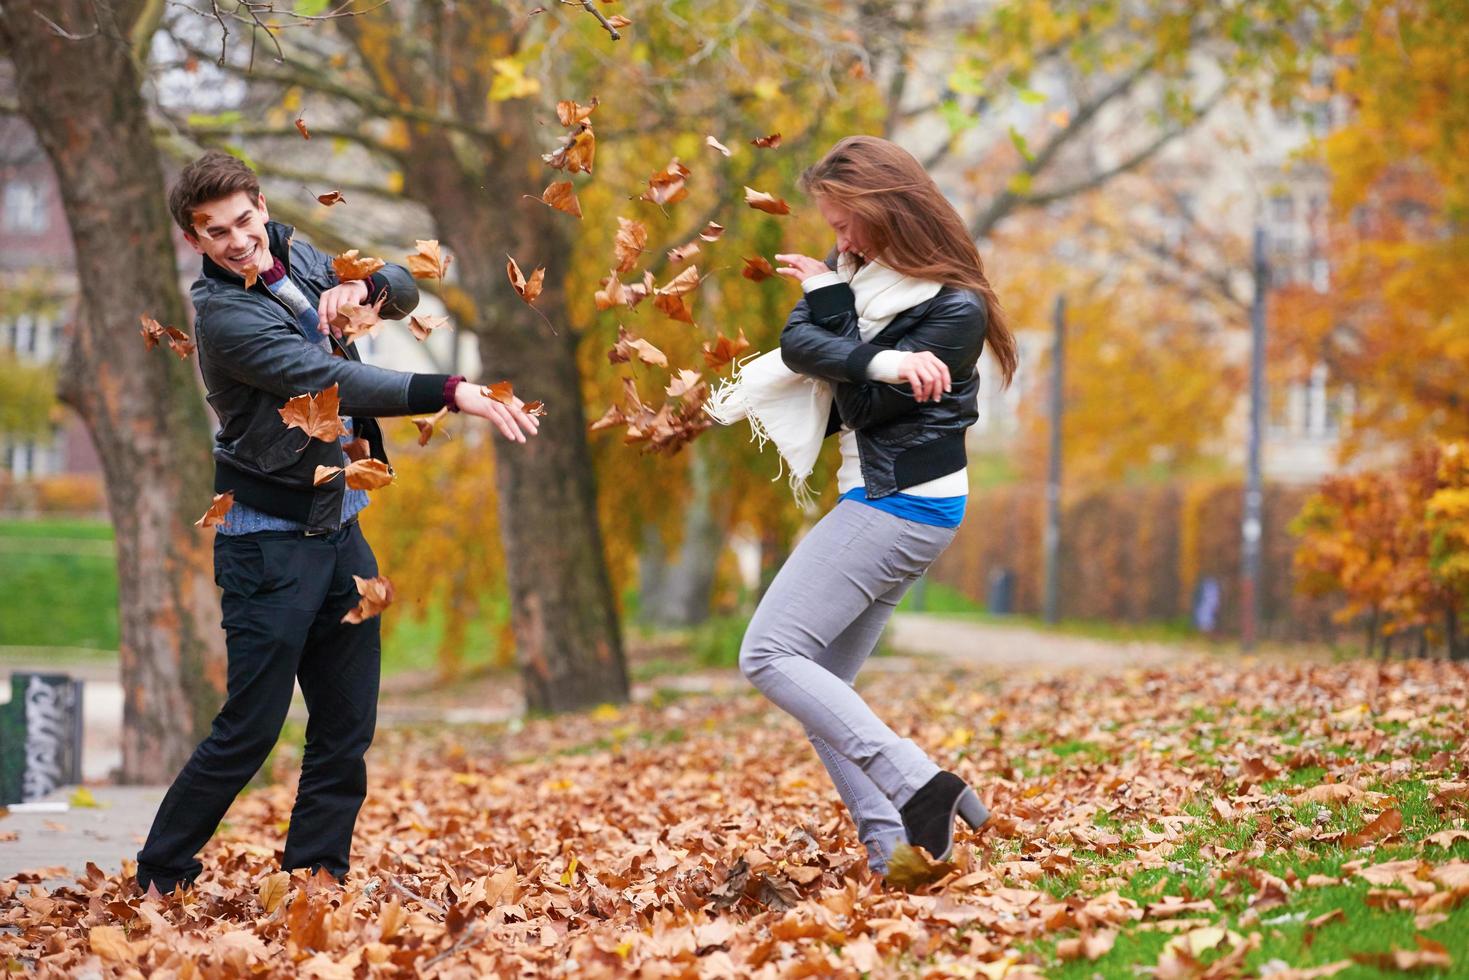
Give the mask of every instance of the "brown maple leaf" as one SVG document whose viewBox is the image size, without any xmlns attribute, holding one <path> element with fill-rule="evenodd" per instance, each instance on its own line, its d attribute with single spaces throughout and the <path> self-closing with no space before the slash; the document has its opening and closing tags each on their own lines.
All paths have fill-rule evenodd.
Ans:
<svg viewBox="0 0 1469 980">
<path fill-rule="evenodd" d="M 141 325 L 140 333 L 145 342 L 146 351 L 152 351 L 165 335 L 165 328 L 156 320 L 145 314 L 140 314 L 139 318 Z"/>
<path fill-rule="evenodd" d="M 591 114 L 599 104 L 598 97 L 593 97 L 587 105 L 581 105 L 571 100 L 557 101 L 557 115 L 561 125 L 569 129 L 575 126 L 587 123 Z"/>
<path fill-rule="evenodd" d="M 639 221 L 618 217 L 619 228 L 614 238 L 614 253 L 617 260 L 617 272 L 624 273 L 631 271 L 645 248 L 648 234 L 645 226 Z"/>
<path fill-rule="evenodd" d="M 732 340 L 719 333 L 712 345 L 708 343 L 703 344 L 704 357 L 707 365 L 712 369 L 717 370 L 733 361 L 751 347 L 741 328 L 736 339 Z"/>
<path fill-rule="evenodd" d="M 517 262 L 511 257 L 507 255 L 507 274 L 514 291 L 527 303 L 532 305 L 542 290 L 545 271 L 544 267 L 537 267 L 528 279 L 523 274 Z"/>
<path fill-rule="evenodd" d="M 726 157 L 732 156 L 732 151 L 726 146 L 712 135 L 708 135 L 705 140 L 706 145 L 720 153 Z"/>
<path fill-rule="evenodd" d="M 702 382 L 701 376 L 697 371 L 686 369 L 680 369 L 665 390 L 668 397 L 681 397 L 695 390 Z"/>
<path fill-rule="evenodd" d="M 411 420 L 417 428 L 418 432 L 418 446 L 426 446 L 441 426 L 449 413 L 449 407 L 445 406 L 432 416 L 427 418 L 415 418 Z M 446 438 L 449 432 L 444 430 Z"/>
<path fill-rule="evenodd" d="M 259 277 L 259 270 L 256 265 L 252 264 L 244 267 L 243 272 L 244 287 L 248 290 L 253 288 Z"/>
<path fill-rule="evenodd" d="M 196 527 L 208 528 L 218 526 L 224 522 L 224 517 L 232 507 L 234 502 L 234 494 L 232 490 L 214 495 L 210 505 L 202 517 L 194 523 Z"/>
<path fill-rule="evenodd" d="M 385 576 L 377 576 L 370 579 L 355 575 L 353 577 L 361 598 L 359 604 L 342 618 L 343 623 L 359 624 L 378 615 L 394 601 L 395 590 L 390 580 Z"/>
<path fill-rule="evenodd" d="M 278 411 L 288 428 L 299 428 L 310 437 L 329 442 L 335 442 L 348 433 L 340 418 L 339 389 L 337 383 L 317 394 L 304 394 L 293 397 Z"/>
<path fill-rule="evenodd" d="M 485 396 L 503 404 L 512 405 L 515 397 L 512 383 L 507 380 L 481 387 Z"/>
<path fill-rule="evenodd" d="M 366 306 L 354 303 L 346 303 L 340 306 L 330 325 L 340 332 L 342 339 L 349 344 L 363 334 L 374 335 L 381 325 L 380 310 L 387 297 L 385 290 L 373 304 Z"/>
<path fill-rule="evenodd" d="M 649 187 L 639 198 L 660 206 L 677 203 L 688 196 L 686 181 L 690 174 L 689 169 L 680 163 L 676 156 L 664 169 L 652 175 L 648 180 Z"/>
<path fill-rule="evenodd" d="M 776 274 L 771 263 L 763 257 L 757 256 L 755 257 L 747 257 L 743 260 L 745 264 L 742 273 L 744 277 L 756 282 L 762 281 Z"/>
<path fill-rule="evenodd" d="M 643 363 L 667 368 L 667 358 L 656 346 L 631 334 L 619 324 L 617 342 L 608 352 L 609 363 L 626 363 L 635 355 Z"/>
<path fill-rule="evenodd" d="M 442 254 L 438 240 L 416 240 L 416 251 L 407 256 L 406 265 L 415 279 L 443 279 L 452 260 L 452 256 Z"/>
<path fill-rule="evenodd" d="M 333 257 L 332 264 L 339 280 L 344 283 L 353 280 L 366 279 L 379 270 L 386 264 L 383 259 L 360 256 L 358 249 L 352 249 Z"/>
<path fill-rule="evenodd" d="M 599 284 L 602 288 L 597 290 L 594 295 L 594 300 L 597 310 L 602 311 L 621 305 L 629 305 L 629 297 L 628 288 L 619 280 L 617 272 L 613 270 L 608 277 L 603 278 Z"/>
<path fill-rule="evenodd" d="M 409 319 L 409 327 L 412 334 L 418 341 L 425 341 L 436 329 L 452 328 L 450 317 L 444 315 L 414 314 Z"/>
<path fill-rule="evenodd" d="M 553 168 L 571 173 L 583 172 L 592 174 L 595 152 L 595 136 L 590 125 L 583 123 L 581 129 L 564 137 L 562 145 L 551 153 L 541 155 L 542 159 Z"/>
<path fill-rule="evenodd" d="M 682 271 L 665 285 L 654 290 L 657 294 L 675 296 L 687 294 L 697 288 L 701 281 L 697 266 L 690 266 Z"/>
<path fill-rule="evenodd" d="M 303 138 L 309 141 L 312 137 L 303 117 L 299 117 L 295 119 L 295 127 Z"/>
<path fill-rule="evenodd" d="M 670 318 L 677 321 L 692 324 L 696 323 L 690 308 L 680 295 L 658 293 L 654 298 L 654 306 Z"/>
<path fill-rule="evenodd" d="M 366 458 L 351 461 L 345 468 L 341 467 L 318 465 L 314 473 L 313 485 L 320 485 L 334 479 L 340 474 L 345 473 L 348 489 L 373 490 L 392 484 L 396 476 L 389 466 L 381 460 Z"/>
<path fill-rule="evenodd" d="M 699 237 L 705 241 L 711 242 L 715 241 L 721 237 L 725 230 L 724 226 L 711 221 L 705 227 L 700 233 Z"/>
<path fill-rule="evenodd" d="M 600 418 L 588 425 L 589 431 L 598 431 L 624 423 L 626 419 L 620 407 L 612 404 Z"/>
<path fill-rule="evenodd" d="M 315 196 L 319 203 L 328 207 L 334 206 L 339 203 L 345 203 L 345 197 L 341 192 L 334 190 Z"/>
<path fill-rule="evenodd" d="M 666 254 L 671 263 L 676 264 L 687 261 L 701 250 L 700 243 L 696 240 L 679 247 L 668 249 Z"/>
<path fill-rule="evenodd" d="M 935 861 L 923 848 L 900 842 L 889 859 L 885 882 L 891 886 L 907 891 L 912 891 L 940 880 L 955 870 L 957 865 L 946 861 Z"/>
<path fill-rule="evenodd" d="M 522 409 L 525 414 L 534 417 L 545 417 L 548 413 L 544 404 L 541 400 L 537 400 L 524 404 Z"/>
<path fill-rule="evenodd" d="M 572 181 L 556 181 L 547 186 L 540 197 L 535 199 L 557 210 L 571 215 L 579 219 L 582 217 L 582 212 Z"/>
<path fill-rule="evenodd" d="M 756 147 L 773 149 L 779 147 L 782 141 L 782 135 L 778 132 L 765 136 L 752 139 L 749 142 Z"/>
<path fill-rule="evenodd" d="M 790 206 L 782 199 L 746 186 L 745 191 L 745 198 L 747 205 L 754 209 L 775 215 L 785 215 L 790 213 Z"/>
</svg>

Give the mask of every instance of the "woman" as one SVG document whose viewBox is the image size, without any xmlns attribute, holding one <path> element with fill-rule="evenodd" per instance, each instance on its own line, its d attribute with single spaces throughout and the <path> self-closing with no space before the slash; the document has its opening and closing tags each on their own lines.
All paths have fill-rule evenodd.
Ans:
<svg viewBox="0 0 1469 980">
<path fill-rule="evenodd" d="M 806 255 L 781 254 L 778 272 L 801 282 L 805 293 L 783 329 L 779 348 L 748 363 L 711 402 L 711 414 L 724 423 L 747 417 L 760 438 L 776 442 L 800 497 L 824 436 L 840 432 L 839 504 L 806 535 L 770 586 L 747 629 L 740 655 L 741 672 L 769 698 L 800 721 L 853 817 L 873 870 L 883 875 L 895 847 L 906 841 L 943 860 L 952 853 L 955 815 L 977 829 L 989 815 L 972 789 L 882 722 L 850 686 L 901 597 L 952 541 L 963 515 L 967 491 L 964 433 L 977 417 L 977 360 L 987 339 L 1007 385 L 1016 367 L 1015 344 L 964 223 L 913 155 L 886 140 L 858 135 L 842 140 L 800 179 L 836 235 L 836 268 Z"/>
</svg>

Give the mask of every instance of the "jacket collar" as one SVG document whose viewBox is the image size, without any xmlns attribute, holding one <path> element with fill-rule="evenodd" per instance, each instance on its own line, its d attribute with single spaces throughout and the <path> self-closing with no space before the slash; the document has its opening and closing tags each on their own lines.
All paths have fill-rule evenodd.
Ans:
<svg viewBox="0 0 1469 980">
<path fill-rule="evenodd" d="M 269 220 L 266 225 L 269 251 L 273 257 L 282 261 L 289 275 L 290 261 L 289 252 L 294 230 L 292 226 Z M 202 274 L 207 278 L 244 287 L 244 280 L 213 261 L 206 254 L 202 261 Z"/>
</svg>

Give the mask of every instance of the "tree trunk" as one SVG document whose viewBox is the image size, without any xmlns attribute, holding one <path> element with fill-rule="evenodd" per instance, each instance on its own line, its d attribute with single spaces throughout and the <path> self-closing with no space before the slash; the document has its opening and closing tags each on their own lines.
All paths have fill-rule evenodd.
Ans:
<svg viewBox="0 0 1469 980">
<path fill-rule="evenodd" d="M 1451 604 L 1446 612 L 1446 621 L 1445 626 L 1449 658 L 1454 661 L 1469 659 L 1469 643 L 1461 637 L 1457 610 Z"/>
<path fill-rule="evenodd" d="M 118 554 L 121 681 L 124 689 L 123 772 L 125 780 L 158 782 L 172 778 L 209 726 L 224 686 L 224 655 L 208 534 L 191 526 L 211 498 L 210 438 L 193 362 L 180 362 L 166 347 L 147 352 L 139 335 L 139 314 L 146 313 L 169 325 L 185 325 L 159 159 L 153 142 L 127 35 L 141 4 L 90 0 L 6 0 L 0 8 L 0 46 L 13 62 L 20 109 L 36 132 L 57 174 L 75 251 L 81 302 L 59 383 L 60 397 L 83 417 L 101 458 Z M 42 19 L 41 13 L 76 37 L 64 38 Z"/>
<path fill-rule="evenodd" d="M 676 558 L 670 559 L 667 548 L 656 526 L 650 524 L 639 561 L 641 618 L 651 626 L 686 627 L 705 622 L 709 617 L 717 566 L 722 551 L 723 539 L 713 511 L 713 484 L 707 460 L 697 442 L 687 450 L 692 492 L 683 509 L 683 533 Z"/>
<path fill-rule="evenodd" d="M 531 200 L 502 208 L 481 189 L 519 182 L 528 148 L 541 140 L 528 114 L 507 118 L 501 151 L 488 160 L 485 173 L 468 173 L 441 132 L 416 131 L 405 180 L 432 214 L 442 239 L 459 258 L 460 283 L 474 300 L 478 321 L 472 325 L 481 349 L 482 382 L 509 380 L 525 401 L 544 400 L 548 410 L 537 436 L 521 446 L 493 436 L 497 496 L 513 628 L 528 708 L 540 711 L 562 711 L 628 699 L 629 688 L 619 626 L 601 536 L 576 351 L 578 338 L 566 324 L 563 257 L 570 252 L 569 217 Z M 544 291 L 534 303 L 555 330 L 518 299 L 507 279 L 504 256 L 514 255 L 528 277 L 536 266 L 548 266 Z"/>
</svg>

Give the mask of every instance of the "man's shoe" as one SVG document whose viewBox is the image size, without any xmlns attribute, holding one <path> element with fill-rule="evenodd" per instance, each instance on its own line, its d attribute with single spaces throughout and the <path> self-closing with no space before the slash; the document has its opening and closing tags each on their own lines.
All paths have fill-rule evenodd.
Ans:
<svg viewBox="0 0 1469 980">
<path fill-rule="evenodd" d="M 900 813 L 909 843 L 924 848 L 934 860 L 948 860 L 953 850 L 955 816 L 962 818 L 973 829 L 977 829 L 988 820 L 988 811 L 964 780 L 952 772 L 941 771 L 916 792 L 901 809 Z"/>
</svg>

